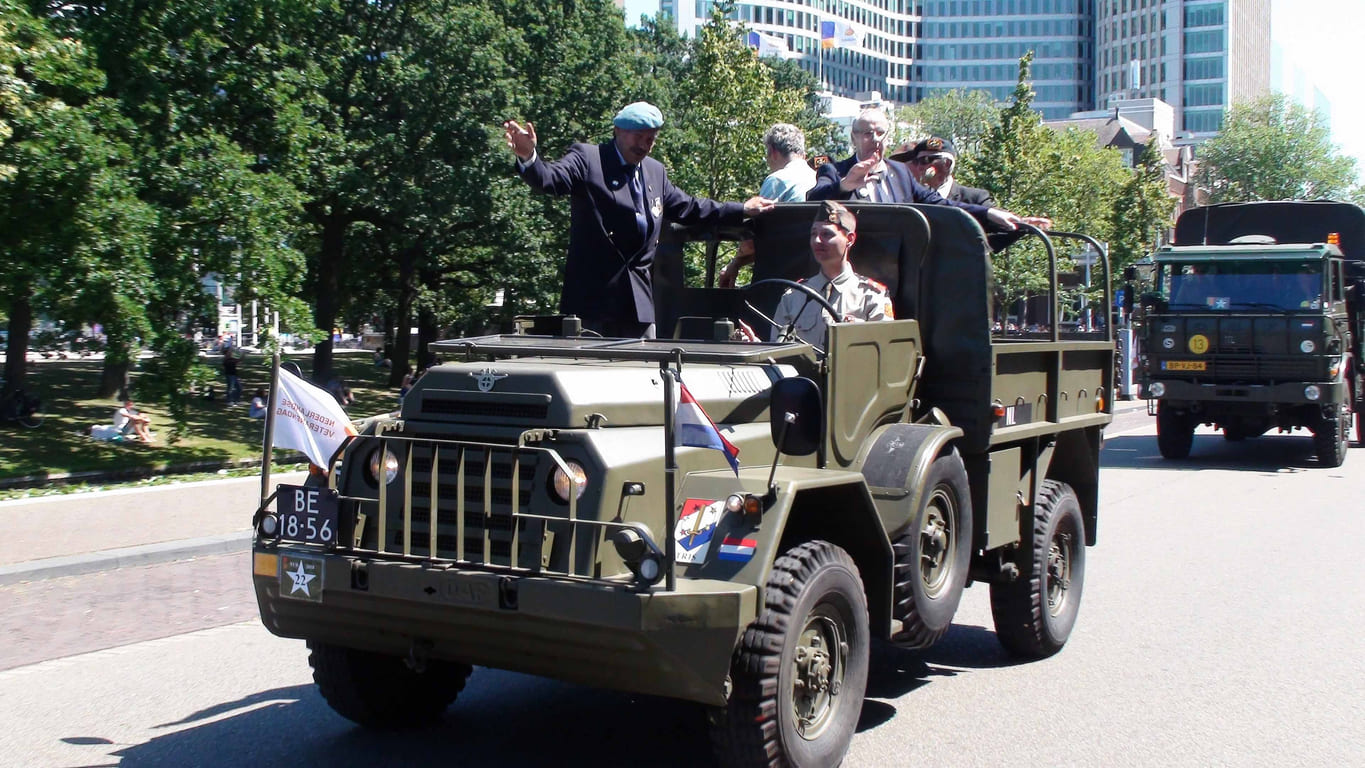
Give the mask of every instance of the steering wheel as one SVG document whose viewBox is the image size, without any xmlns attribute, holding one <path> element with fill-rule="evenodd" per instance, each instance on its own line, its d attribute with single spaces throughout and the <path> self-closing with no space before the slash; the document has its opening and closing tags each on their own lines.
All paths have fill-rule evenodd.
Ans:
<svg viewBox="0 0 1365 768">
<path fill-rule="evenodd" d="M 806 294 L 809 300 L 816 301 L 833 322 L 839 322 L 840 318 L 836 308 L 819 292 L 803 283 L 780 278 L 765 278 L 751 283 L 743 287 L 743 291 L 749 291 L 758 287 L 771 284 L 777 284 Z M 779 332 L 781 336 L 793 336 L 804 343 L 815 345 L 794 333 L 795 316 L 785 329 L 771 319 L 766 317 Z M 798 312 L 797 317 L 802 313 Z"/>
</svg>

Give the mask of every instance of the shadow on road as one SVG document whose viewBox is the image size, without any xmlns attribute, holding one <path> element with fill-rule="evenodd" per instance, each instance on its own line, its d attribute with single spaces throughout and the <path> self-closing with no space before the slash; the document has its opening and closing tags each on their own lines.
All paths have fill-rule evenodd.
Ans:
<svg viewBox="0 0 1365 768">
<path fill-rule="evenodd" d="M 702 707 L 684 702 L 587 688 L 530 676 L 480 668 L 440 724 L 428 728 L 391 732 L 366 731 L 332 712 L 312 685 L 277 688 L 208 707 L 176 721 L 151 726 L 159 734 L 143 744 L 124 746 L 109 754 L 124 768 L 195 765 L 201 768 L 236 768 L 242 765 L 324 765 L 334 768 L 381 765 L 514 766 L 654 766 L 688 768 L 713 765 Z M 882 643 L 874 644 L 867 692 L 858 725 L 860 733 L 891 722 L 902 709 L 911 713 L 925 708 L 911 697 L 935 678 L 965 673 L 938 665 L 983 668 L 1011 664 L 987 629 L 956 625 L 938 646 L 927 652 L 907 652 Z M 111 743 L 99 734 L 67 734 L 63 742 L 93 746 Z"/>
<path fill-rule="evenodd" d="M 1169 460 L 1161 457 L 1155 435 L 1126 435 L 1106 439 L 1101 456 L 1101 466 L 1112 468 L 1188 471 L 1204 469 L 1223 469 L 1274 472 L 1285 471 L 1294 472 L 1321 467 L 1315 456 L 1311 437 L 1302 434 L 1284 435 L 1272 434 L 1231 443 L 1218 434 L 1197 433 L 1194 438 L 1190 456 L 1182 460 Z"/>
</svg>

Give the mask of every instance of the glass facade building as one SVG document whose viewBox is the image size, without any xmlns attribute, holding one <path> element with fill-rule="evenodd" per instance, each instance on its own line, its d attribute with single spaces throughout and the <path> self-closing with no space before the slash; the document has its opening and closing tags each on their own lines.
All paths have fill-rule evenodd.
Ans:
<svg viewBox="0 0 1365 768">
<path fill-rule="evenodd" d="M 912 103 L 937 92 L 960 89 L 989 91 L 997 100 L 1007 99 L 1016 84 L 1019 58 L 1031 50 L 1035 57 L 1031 72 L 1035 106 L 1046 119 L 1062 119 L 1075 112 L 1109 108 L 1117 101 L 1156 97 L 1174 106 L 1178 133 L 1195 139 L 1217 132 L 1227 106 L 1268 92 L 1270 73 L 1270 0 L 750 0 L 736 3 L 732 17 L 753 30 L 782 39 L 801 66 L 818 75 L 835 95 L 865 98 L 874 90 L 893 102 Z M 660 10 L 673 16 L 681 33 L 695 34 L 715 6 L 711 0 L 663 0 Z M 821 21 L 851 22 L 864 36 L 859 47 L 821 49 Z"/>
<path fill-rule="evenodd" d="M 1159 98 L 1175 107 L 1178 132 L 1196 138 L 1218 132 L 1225 111 L 1233 103 L 1257 97 L 1269 91 L 1270 67 L 1270 0 L 1098 0 L 1097 20 L 1096 104 L 1103 109 L 1117 99 Z"/>
<path fill-rule="evenodd" d="M 1094 89 L 1093 22 L 1094 0 L 928 0 L 923 3 L 922 57 L 916 64 L 915 100 L 938 92 L 956 89 L 985 90 L 998 100 L 1007 100 L 1017 81 L 1019 59 L 1029 51 L 1035 52 L 1031 71 L 1035 107 L 1047 119 L 1063 118 L 1074 112 L 1091 108 Z"/>
</svg>

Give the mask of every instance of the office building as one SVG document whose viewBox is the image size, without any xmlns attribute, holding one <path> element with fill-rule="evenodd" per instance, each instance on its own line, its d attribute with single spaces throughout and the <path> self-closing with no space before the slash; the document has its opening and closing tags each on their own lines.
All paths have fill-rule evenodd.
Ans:
<svg viewBox="0 0 1365 768">
<path fill-rule="evenodd" d="M 1173 106 L 1176 114 L 1176 130 L 1182 139 L 1197 139 L 1217 133 L 1228 106 L 1268 93 L 1270 77 L 1270 0 L 1098 0 L 1096 12 L 1096 107 L 1106 109 L 1118 100 L 1158 98 Z"/>
<path fill-rule="evenodd" d="M 736 3 L 733 18 L 755 31 L 784 40 L 790 56 L 821 78 L 836 95 L 865 98 L 874 92 L 897 103 L 911 103 L 951 89 L 985 90 L 998 100 L 1007 99 L 1016 84 L 1019 58 L 1033 50 L 1032 82 L 1035 106 L 1046 119 L 1062 119 L 1076 112 L 1110 109 L 1119 100 L 1159 98 L 1174 108 L 1176 138 L 1192 142 L 1216 132 L 1229 105 L 1268 93 L 1270 77 L 1270 0 L 752 0 Z M 711 0 L 664 0 L 660 10 L 673 16 L 681 32 L 695 35 L 715 5 Z M 861 37 L 856 47 L 821 47 L 821 21 L 851 25 Z"/>
</svg>

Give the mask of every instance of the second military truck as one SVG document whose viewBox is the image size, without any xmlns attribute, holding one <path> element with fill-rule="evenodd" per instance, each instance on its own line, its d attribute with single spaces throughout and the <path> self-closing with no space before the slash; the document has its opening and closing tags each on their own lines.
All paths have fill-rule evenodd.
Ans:
<svg viewBox="0 0 1365 768">
<path fill-rule="evenodd" d="M 1355 205 L 1333 202 L 1263 202 L 1209 206 L 1186 211 L 1177 222 L 1175 243 L 1154 253 L 1155 290 L 1145 301 L 1139 370 L 1144 396 L 1157 418 L 1159 452 L 1167 459 L 1187 458 L 1197 425 L 1211 424 L 1231 442 L 1257 437 L 1272 429 L 1311 431 L 1319 464 L 1337 468 L 1345 461 L 1353 416 L 1359 438 L 1364 407 L 1360 366 L 1365 325 L 1361 291 L 1365 281 L 1365 212 Z"/>
<path fill-rule="evenodd" d="M 282 488 L 276 508 L 265 498 L 256 516 L 254 582 L 263 622 L 277 636 L 306 639 L 318 688 L 335 711 L 363 725 L 385 727 L 436 719 L 457 696 L 475 664 L 705 704 L 712 743 L 722 765 L 833 767 L 846 753 L 862 708 L 872 638 L 925 648 L 947 633 L 968 581 L 987 582 L 998 638 L 1009 651 L 1028 659 L 1062 649 L 1078 617 L 1087 547 L 1096 541 L 1101 430 L 1110 420 L 1114 344 L 1109 330 L 1063 339 L 1054 279 L 1049 330 L 1029 337 L 993 338 L 990 254 L 980 227 L 960 210 L 936 206 L 851 206 L 860 217 L 854 268 L 890 286 L 897 321 L 831 324 L 827 350 L 802 341 L 745 343 L 727 340 L 734 322 L 769 315 L 781 291 L 815 270 L 807 242 L 814 205 L 783 206 L 753 223 L 757 280 L 747 289 L 676 289 L 676 302 L 660 311 L 679 338 L 615 339 L 582 334 L 571 317 L 560 335 L 501 334 L 437 342 L 444 364 L 430 370 L 405 397 L 400 414 L 368 421 L 306 489 Z M 722 451 L 687 445 L 703 411 L 738 453 L 736 470 Z"/>
</svg>

